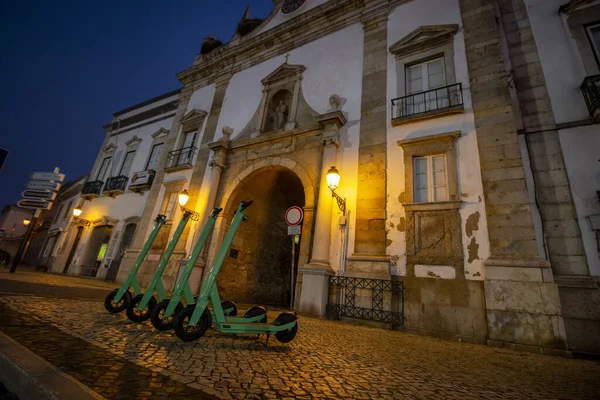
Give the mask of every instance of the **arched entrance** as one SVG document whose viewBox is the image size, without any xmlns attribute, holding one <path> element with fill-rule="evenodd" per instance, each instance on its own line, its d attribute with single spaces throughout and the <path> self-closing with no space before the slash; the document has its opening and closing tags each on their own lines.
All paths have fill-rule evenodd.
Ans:
<svg viewBox="0 0 600 400">
<path fill-rule="evenodd" d="M 286 306 L 290 304 L 292 281 L 291 277 L 292 259 L 292 237 L 287 235 L 287 225 L 284 219 L 285 211 L 292 206 L 305 207 L 305 190 L 302 182 L 295 173 L 286 168 L 278 166 L 269 166 L 255 171 L 246 177 L 236 188 L 231 195 L 224 211 L 225 226 L 228 227 L 234 211 L 242 200 L 255 202 L 246 213 L 248 219 L 242 223 L 232 244 L 229 256 L 225 261 L 218 279 L 218 287 L 222 299 L 229 299 L 239 302 Z M 299 245 L 296 245 L 294 275 L 294 286 L 297 273 Z"/>
<path fill-rule="evenodd" d="M 103 225 L 92 228 L 93 229 L 87 244 L 87 253 L 81 265 L 80 275 L 95 277 L 97 273 L 98 269 L 105 257 L 113 227 L 109 225 Z"/>
</svg>

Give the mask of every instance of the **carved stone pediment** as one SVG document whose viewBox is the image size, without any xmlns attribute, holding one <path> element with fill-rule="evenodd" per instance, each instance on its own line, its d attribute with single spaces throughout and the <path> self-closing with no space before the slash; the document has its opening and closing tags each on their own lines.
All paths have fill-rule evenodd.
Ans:
<svg viewBox="0 0 600 400">
<path fill-rule="evenodd" d="M 184 131 L 188 131 L 195 130 L 199 129 L 202 125 L 205 119 L 208 114 L 205 110 L 193 109 L 186 114 L 182 120 L 181 124 L 182 124 Z"/>
<path fill-rule="evenodd" d="M 448 25 L 433 25 L 421 26 L 389 47 L 389 51 L 398 57 L 403 57 L 427 50 L 445 43 L 451 40 L 458 31 L 459 27 L 457 24 L 452 24 Z"/>
<path fill-rule="evenodd" d="M 142 139 L 137 136 L 135 136 L 133 137 L 125 143 L 127 146 L 131 146 L 136 145 L 140 143 L 141 143 Z"/>
<path fill-rule="evenodd" d="M 277 132 L 289 131 L 302 128 L 316 123 L 317 112 L 310 107 L 303 96 L 301 84 L 302 80 L 302 73 L 307 69 L 303 66 L 284 63 L 260 81 L 264 85 L 262 99 L 250 121 L 236 140 L 252 138 Z"/>
<path fill-rule="evenodd" d="M 150 136 L 154 139 L 155 139 L 168 136 L 168 135 L 170 132 L 171 131 L 164 128 L 161 128 L 155 132 Z"/>
<path fill-rule="evenodd" d="M 113 152 L 115 151 L 117 147 L 114 143 L 111 143 L 109 144 L 103 148 L 103 152 L 108 153 Z"/>
<path fill-rule="evenodd" d="M 271 85 L 270 84 L 287 80 L 294 80 L 304 72 L 306 68 L 301 65 L 295 65 L 284 63 L 260 81 L 265 86 Z"/>
</svg>

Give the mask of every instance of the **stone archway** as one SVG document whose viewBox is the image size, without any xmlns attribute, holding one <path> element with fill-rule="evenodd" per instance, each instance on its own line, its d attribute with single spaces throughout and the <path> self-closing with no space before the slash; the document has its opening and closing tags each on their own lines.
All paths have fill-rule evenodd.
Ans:
<svg viewBox="0 0 600 400">
<path fill-rule="evenodd" d="M 218 279 L 218 285 L 221 297 L 239 302 L 286 306 L 290 304 L 292 238 L 287 235 L 287 225 L 284 220 L 285 210 L 294 205 L 305 208 L 308 204 L 312 213 L 313 196 L 312 185 L 306 186 L 294 170 L 280 165 L 269 165 L 256 168 L 249 167 L 252 171 L 242 176 L 235 186 L 230 185 L 223 200 L 224 208 L 221 233 L 227 229 L 236 208 L 242 200 L 253 200 L 254 204 L 247 211 L 248 220 L 244 221 L 235 238 Z M 301 237 L 301 243 L 295 247 L 294 286 L 298 286 L 296 280 L 298 276 L 298 265 L 306 262 L 310 238 L 312 216 L 304 222 L 302 230 L 306 237 Z"/>
</svg>

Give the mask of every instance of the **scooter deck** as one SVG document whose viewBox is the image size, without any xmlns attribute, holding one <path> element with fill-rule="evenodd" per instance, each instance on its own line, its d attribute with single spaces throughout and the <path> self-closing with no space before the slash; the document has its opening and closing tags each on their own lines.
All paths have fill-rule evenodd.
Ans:
<svg viewBox="0 0 600 400">
<path fill-rule="evenodd" d="M 296 325 L 298 321 L 294 321 L 287 324 L 276 326 L 272 324 L 268 323 L 259 323 L 257 322 L 250 324 L 246 322 L 228 322 L 222 323 L 214 322 L 214 328 L 221 332 L 232 333 L 275 333 L 283 331 L 290 329 Z"/>
</svg>

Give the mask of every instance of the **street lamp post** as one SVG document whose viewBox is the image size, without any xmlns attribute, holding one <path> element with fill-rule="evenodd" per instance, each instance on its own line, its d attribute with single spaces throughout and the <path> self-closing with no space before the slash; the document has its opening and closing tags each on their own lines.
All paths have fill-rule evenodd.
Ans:
<svg viewBox="0 0 600 400">
<path fill-rule="evenodd" d="M 9 270 L 10 273 L 14 273 L 19 264 L 29 245 L 34 232 L 34 230 L 37 226 L 42 212 L 40 209 L 36 209 L 31 220 L 29 219 L 24 219 L 23 224 L 28 227 L 28 228 L 22 241 L 14 258 L 10 269 Z"/>
<path fill-rule="evenodd" d="M 83 212 L 81 207 L 79 206 L 78 206 L 73 209 L 73 215 L 76 221 L 77 221 L 83 225 L 84 226 L 89 226 L 91 223 L 92 222 L 86 219 L 80 218 L 80 216 L 82 213 Z"/>
</svg>

